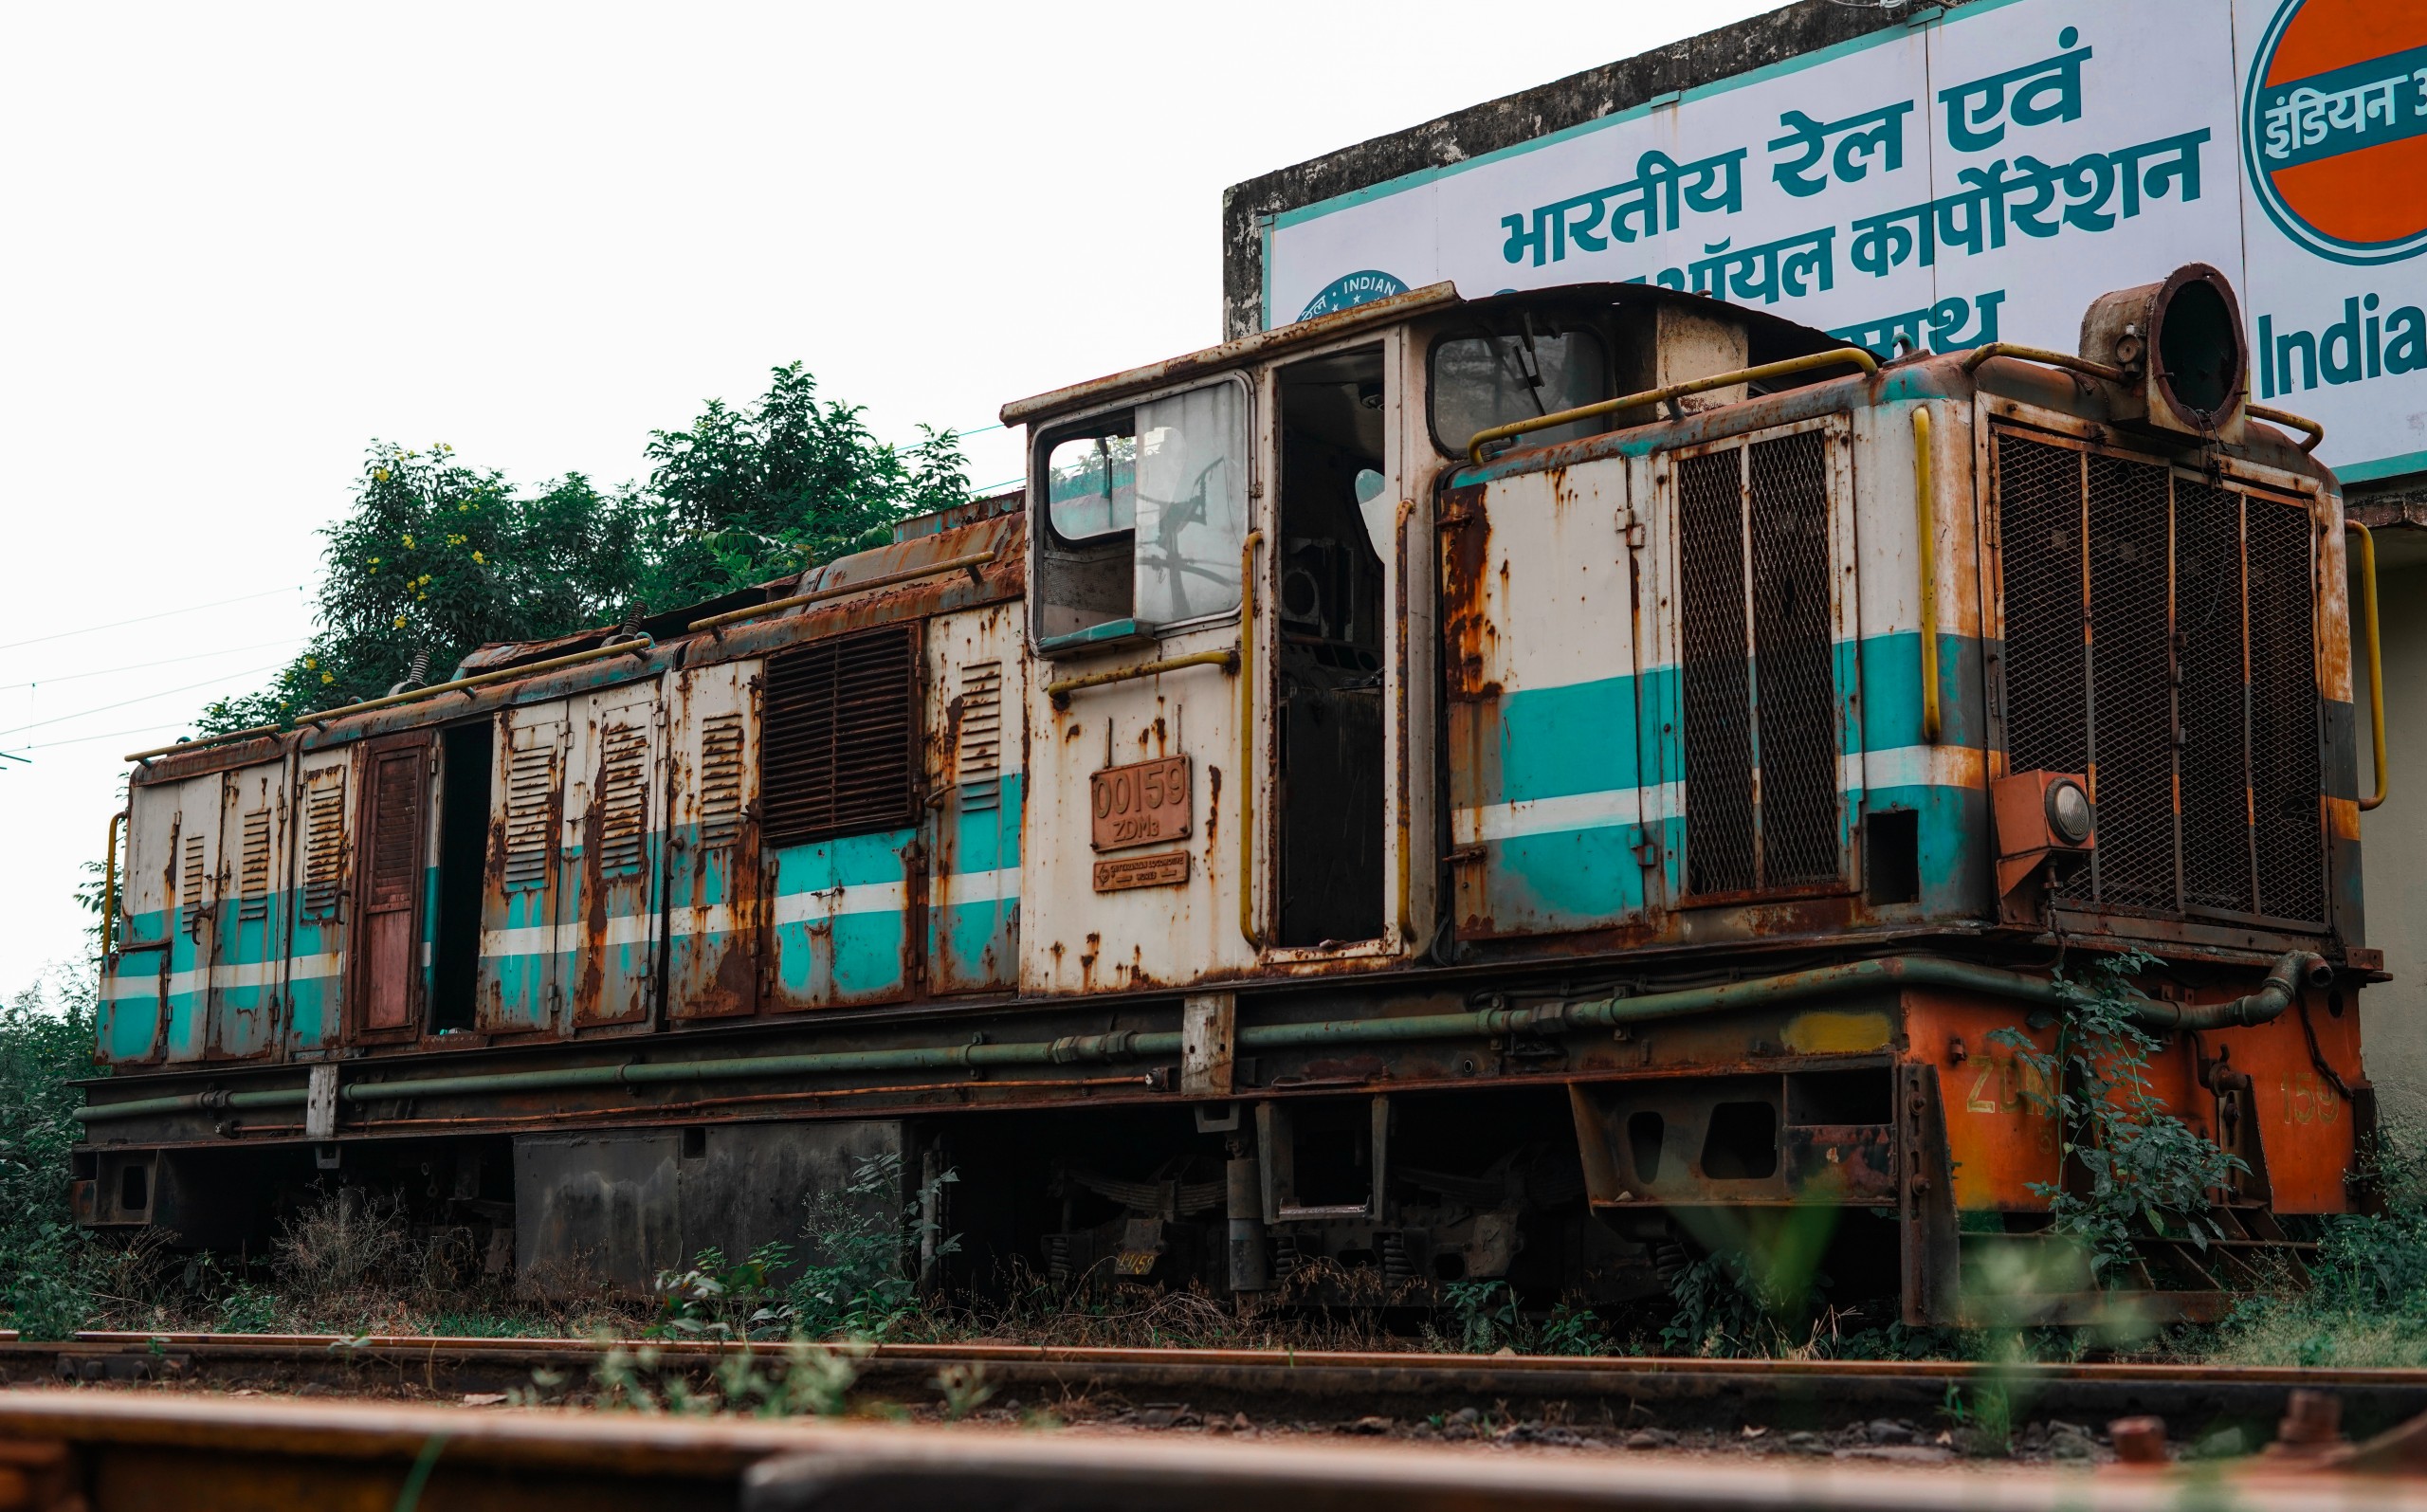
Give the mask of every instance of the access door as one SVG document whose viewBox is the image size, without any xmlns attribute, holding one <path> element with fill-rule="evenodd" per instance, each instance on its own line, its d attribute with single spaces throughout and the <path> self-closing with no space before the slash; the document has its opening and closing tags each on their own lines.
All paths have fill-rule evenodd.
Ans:
<svg viewBox="0 0 2427 1512">
<path fill-rule="evenodd" d="M 334 749 L 306 752 L 299 756 L 291 833 L 295 838 L 290 860 L 292 920 L 289 934 L 285 1040 L 290 1050 L 317 1051 L 337 1044 L 342 1036 L 347 962 L 347 930 L 355 910 L 351 907 L 353 768 L 359 747 L 350 744 Z"/>
<path fill-rule="evenodd" d="M 506 710 L 502 716 L 492 780 L 492 826 L 498 836 L 484 881 L 477 1028 L 493 1034 L 542 1031 L 556 1025 L 561 963 L 557 936 L 568 711 L 562 701 Z"/>
<path fill-rule="evenodd" d="M 357 876 L 357 956 L 351 980 L 352 1031 L 356 1039 L 410 1038 L 417 1029 L 423 970 L 423 878 L 429 823 L 429 747 L 427 735 L 416 733 L 373 740 L 362 755 L 363 777 L 357 827 L 366 853 Z"/>
<path fill-rule="evenodd" d="M 658 684 L 654 681 L 597 692 L 571 701 L 565 817 L 564 875 L 557 923 L 575 1027 L 626 1024 L 647 1019 L 654 997 L 659 940 L 659 873 L 665 838 L 662 724 Z"/>
<path fill-rule="evenodd" d="M 757 689 L 763 664 L 754 659 L 686 668 L 675 675 L 671 705 L 666 932 L 668 1014 L 675 1020 L 749 1015 L 758 1005 L 761 876 L 757 812 L 759 762 Z"/>
<path fill-rule="evenodd" d="M 283 988 L 287 914 L 285 852 L 288 829 L 287 763 L 283 759 L 224 774 L 219 845 L 224 892 L 210 959 L 208 1056 L 212 1059 L 247 1059 L 269 1053 L 276 1042 L 276 1024 Z"/>
</svg>

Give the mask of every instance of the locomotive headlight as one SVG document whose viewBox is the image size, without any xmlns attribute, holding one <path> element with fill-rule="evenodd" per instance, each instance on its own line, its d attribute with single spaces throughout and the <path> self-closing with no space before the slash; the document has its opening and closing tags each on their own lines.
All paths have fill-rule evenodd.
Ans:
<svg viewBox="0 0 2427 1512">
<path fill-rule="evenodd" d="M 2064 846 L 2080 847 L 2089 839 L 2093 827 L 2092 808 L 2087 793 L 2080 784 L 2070 778 L 2057 778 L 2046 787 L 2044 800 L 2046 819 L 2052 837 Z"/>
</svg>

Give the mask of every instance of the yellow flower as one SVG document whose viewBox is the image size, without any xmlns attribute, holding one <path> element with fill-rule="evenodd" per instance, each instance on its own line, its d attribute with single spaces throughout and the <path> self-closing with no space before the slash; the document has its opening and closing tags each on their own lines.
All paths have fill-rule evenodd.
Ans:
<svg viewBox="0 0 2427 1512">
<path fill-rule="evenodd" d="M 388 481 L 390 475 L 388 469 L 383 467 L 374 469 L 374 481 L 383 482 Z"/>
<path fill-rule="evenodd" d="M 467 512 L 473 507 L 468 503 L 459 503 L 459 512 Z"/>
<path fill-rule="evenodd" d="M 334 673 L 324 672 L 321 675 L 321 682 L 324 685 L 334 683 Z"/>
<path fill-rule="evenodd" d="M 317 669 L 317 658 L 310 656 L 306 656 L 303 660 L 306 669 Z"/>
<path fill-rule="evenodd" d="M 368 558 L 369 563 L 374 567 L 381 563 L 383 558 L 375 556 Z"/>
<path fill-rule="evenodd" d="M 484 564 L 485 560 L 484 554 L 480 551 L 476 549 L 472 554 L 472 560 L 477 564 Z"/>
<path fill-rule="evenodd" d="M 417 580 L 417 586 L 428 584 L 431 579 L 431 575 L 424 573 Z"/>
<path fill-rule="evenodd" d="M 403 546 L 407 549 L 412 549 L 415 543 L 412 537 L 409 534 L 404 534 L 401 538 Z"/>
<path fill-rule="evenodd" d="M 405 615 L 399 614 L 394 618 L 394 628 L 404 628 L 407 623 L 407 619 Z"/>
<path fill-rule="evenodd" d="M 426 592 L 416 593 L 416 601 L 425 601 L 427 597 Z"/>
</svg>

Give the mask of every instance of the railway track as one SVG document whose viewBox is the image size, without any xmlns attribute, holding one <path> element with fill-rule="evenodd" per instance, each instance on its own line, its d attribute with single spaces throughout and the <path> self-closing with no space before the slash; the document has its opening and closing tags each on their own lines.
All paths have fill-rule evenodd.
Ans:
<svg viewBox="0 0 2427 1512">
<path fill-rule="evenodd" d="M 2292 1391 L 2332 1395 L 2346 1431 L 2363 1437 L 2427 1414 L 2427 1370 L 2234 1367 L 2128 1363 L 1990 1365 L 1952 1361 L 1822 1361 L 1490 1356 L 1383 1352 L 1104 1348 L 983 1344 L 881 1343 L 855 1354 L 853 1398 L 895 1408 L 934 1405 L 945 1372 L 984 1382 L 994 1401 L 1074 1418 L 1141 1419 L 1152 1426 L 1212 1414 L 1325 1428 L 1381 1418 L 1396 1425 L 1430 1424 L 1469 1409 L 1496 1423 L 1557 1423 L 1610 1436 L 1639 1430 L 1826 1431 L 1897 1417 L 1931 1430 L 1995 1391 L 2018 1430 L 2035 1420 L 2102 1424 L 2120 1417 L 2159 1416 L 2186 1443 L 2234 1429 L 2253 1447 L 2270 1442 Z M 452 1401 L 506 1393 L 578 1402 L 590 1398 L 610 1351 L 650 1352 L 652 1378 L 704 1385 L 745 1352 L 775 1369 L 781 1346 L 691 1341 L 90 1332 L 49 1342 L 0 1337 L 0 1383 L 16 1388 L 67 1382 Z"/>
</svg>

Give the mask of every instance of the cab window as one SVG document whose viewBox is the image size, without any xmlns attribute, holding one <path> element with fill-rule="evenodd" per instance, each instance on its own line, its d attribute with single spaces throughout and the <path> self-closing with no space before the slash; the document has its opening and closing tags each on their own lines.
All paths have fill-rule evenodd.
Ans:
<svg viewBox="0 0 2427 1512">
<path fill-rule="evenodd" d="M 1432 353 L 1431 426 L 1435 445 L 1445 455 L 1463 456 L 1472 437 L 1482 430 L 1589 404 L 1611 396 L 1608 356 L 1600 337 L 1587 329 L 1540 331 L 1529 326 L 1513 334 L 1453 335 L 1435 343 Z M 1607 421 L 1594 418 L 1526 435 L 1522 444 L 1535 446 L 1597 432 Z"/>
<path fill-rule="evenodd" d="M 1247 527 L 1247 401 L 1243 384 L 1228 380 L 1141 404 L 1044 437 L 1039 461 L 1044 523 L 1037 541 L 1035 630 L 1040 649 L 1049 652 L 1149 636 L 1162 628 L 1234 610 L 1240 603 L 1240 553 Z"/>
</svg>

